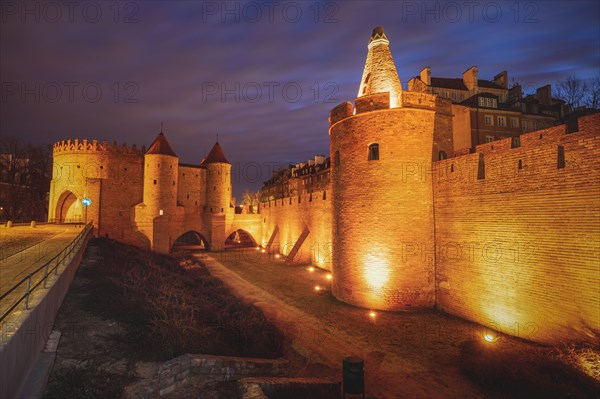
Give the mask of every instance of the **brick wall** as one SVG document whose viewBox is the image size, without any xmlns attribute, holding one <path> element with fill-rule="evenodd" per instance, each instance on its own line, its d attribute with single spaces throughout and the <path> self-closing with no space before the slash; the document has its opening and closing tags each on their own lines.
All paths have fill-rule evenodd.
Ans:
<svg viewBox="0 0 600 399">
<path fill-rule="evenodd" d="M 266 246 L 277 225 L 279 230 L 271 250 L 278 252 L 286 256 L 292 249 L 306 226 L 310 232 L 297 254 L 292 261 L 296 263 L 310 263 L 328 270 L 332 270 L 331 205 L 331 190 L 319 191 L 304 195 L 270 201 L 261 204 L 261 213 L 263 226 L 261 245 Z"/>
<path fill-rule="evenodd" d="M 332 228 L 333 248 L 333 294 L 337 299 L 366 308 L 397 310 L 415 309 L 432 307 L 434 303 L 434 269 L 433 258 L 404 257 L 405 253 L 414 251 L 416 246 L 433 240 L 433 211 L 432 184 L 425 176 L 431 164 L 435 119 L 435 96 L 420 93 L 404 100 L 405 107 L 361 113 L 342 120 L 330 126 L 331 166 L 333 224 Z M 368 160 L 369 146 L 373 143 L 379 143 L 379 160 Z M 420 102 L 418 109 L 406 105 Z"/>
<path fill-rule="evenodd" d="M 599 114 L 581 120 L 580 133 L 564 134 L 564 125 L 523 135 L 520 148 L 510 149 L 509 140 L 485 144 L 477 147 L 480 152 L 434 163 L 433 172 L 435 207 L 435 248 L 424 248 L 423 254 L 436 252 L 437 306 L 442 310 L 527 339 L 544 342 L 555 342 L 571 339 L 594 340 L 593 333 L 600 330 L 599 310 L 600 302 L 600 161 Z M 564 164 L 559 163 L 559 146 L 564 149 Z"/>
</svg>

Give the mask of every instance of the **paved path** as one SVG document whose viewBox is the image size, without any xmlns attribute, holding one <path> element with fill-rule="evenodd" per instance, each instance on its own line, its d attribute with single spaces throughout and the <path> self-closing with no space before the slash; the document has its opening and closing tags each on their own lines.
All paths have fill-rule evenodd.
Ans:
<svg viewBox="0 0 600 399">
<path fill-rule="evenodd" d="M 483 394 L 460 374 L 456 362 L 458 342 L 449 338 L 437 355 L 435 345 L 439 343 L 433 331 L 428 333 L 434 337 L 425 337 L 425 341 L 393 343 L 389 345 L 382 345 L 372 336 L 389 334 L 402 340 L 402 327 L 407 322 L 404 314 L 385 313 L 377 323 L 355 322 L 355 329 L 350 332 L 344 319 L 352 319 L 351 313 L 366 311 L 341 304 L 340 308 L 332 307 L 330 312 L 340 323 L 325 320 L 289 304 L 280 293 L 277 285 L 258 287 L 261 283 L 252 284 L 210 255 L 203 254 L 196 257 L 206 264 L 212 275 L 220 279 L 244 300 L 261 308 L 267 317 L 284 329 L 287 336 L 293 335 L 293 348 L 312 362 L 325 364 L 336 370 L 341 369 L 342 359 L 350 355 L 357 355 L 365 360 L 365 374 L 367 395 L 375 395 L 379 399 L 418 398 L 484 398 Z M 423 315 L 424 323 L 444 323 L 439 320 L 445 316 L 433 315 Z M 473 327 L 465 322 L 449 321 L 446 325 L 466 330 Z M 289 279 L 296 279 L 300 288 L 302 281 L 291 272 Z M 288 273 L 288 271 L 274 269 L 273 273 Z M 417 331 L 412 339 L 422 335 L 422 331 Z M 252 267 L 269 267 L 256 264 Z"/>
<path fill-rule="evenodd" d="M 73 241 L 83 228 L 83 226 L 73 225 L 64 225 L 54 227 L 57 234 L 49 238 L 7 258 L 0 261 L 0 295 L 4 294 L 22 279 L 51 259 L 66 247 L 69 243 Z M 0 302 L 0 313 L 14 303 L 17 298 L 24 294 L 24 287 L 23 290 L 18 289 Z M 43 272 L 32 279 L 31 284 L 33 285 L 43 276 Z"/>
</svg>

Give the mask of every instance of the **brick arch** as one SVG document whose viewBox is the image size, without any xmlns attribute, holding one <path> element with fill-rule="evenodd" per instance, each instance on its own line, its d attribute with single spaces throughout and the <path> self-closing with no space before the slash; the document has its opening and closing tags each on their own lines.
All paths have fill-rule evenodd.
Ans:
<svg viewBox="0 0 600 399">
<path fill-rule="evenodd" d="M 210 247 L 210 242 L 207 240 L 205 235 L 198 231 L 192 229 L 184 232 L 178 235 L 174 241 L 171 247 L 171 251 L 177 246 L 187 246 L 185 245 L 194 246 L 200 245 L 207 249 Z"/>
<path fill-rule="evenodd" d="M 234 228 L 224 237 L 226 237 L 225 244 L 226 244 L 230 241 L 230 237 L 236 233 L 238 233 L 241 241 L 243 242 L 237 244 L 241 244 L 245 242 L 243 241 L 246 240 L 247 246 L 257 246 L 258 242 L 254 236 L 248 231 L 244 229 L 240 228 Z"/>
<path fill-rule="evenodd" d="M 54 218 L 56 223 L 82 222 L 82 212 L 81 207 L 76 204 L 80 204 L 78 196 L 70 190 L 66 190 L 59 196 L 57 201 L 55 209 Z M 77 209 L 79 206 L 79 210 Z"/>
</svg>

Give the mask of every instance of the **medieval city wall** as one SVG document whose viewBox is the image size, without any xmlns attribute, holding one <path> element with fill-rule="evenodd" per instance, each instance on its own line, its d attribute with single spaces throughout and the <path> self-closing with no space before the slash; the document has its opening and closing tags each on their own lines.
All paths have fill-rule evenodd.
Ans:
<svg viewBox="0 0 600 399">
<path fill-rule="evenodd" d="M 309 232 L 303 243 L 299 246 L 298 251 L 291 262 L 296 263 L 309 263 L 331 271 L 332 263 L 331 189 L 327 190 L 269 201 L 261 204 L 262 240 L 261 245 L 267 246 L 274 231 L 278 230 L 270 250 L 288 256 L 303 234 L 305 227 Z"/>
<path fill-rule="evenodd" d="M 426 256 L 436 253 L 436 304 L 441 310 L 523 338 L 544 342 L 556 342 L 575 339 L 597 340 L 600 329 L 600 290 L 600 114 L 579 119 L 579 133 L 566 134 L 565 125 L 521 135 L 521 148 L 511 148 L 510 138 L 478 146 L 476 153 L 433 163 L 435 221 L 435 248 L 423 243 L 415 243 L 417 249 L 410 256 Z"/>
</svg>

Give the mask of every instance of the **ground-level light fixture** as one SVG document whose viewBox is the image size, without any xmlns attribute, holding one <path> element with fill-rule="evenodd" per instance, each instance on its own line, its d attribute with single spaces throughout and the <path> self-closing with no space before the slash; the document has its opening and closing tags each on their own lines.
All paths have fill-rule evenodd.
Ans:
<svg viewBox="0 0 600 399">
<path fill-rule="evenodd" d="M 320 292 L 323 288 L 318 285 L 317 284 L 314 288 L 314 289 L 316 292 Z"/>
<path fill-rule="evenodd" d="M 494 342 L 498 339 L 497 338 L 494 334 L 490 333 L 485 333 L 483 336 L 484 340 L 488 342 Z"/>
<path fill-rule="evenodd" d="M 275 258 L 278 259 L 280 258 L 280 254 L 275 254 Z"/>
<path fill-rule="evenodd" d="M 370 311 L 369 313 L 369 317 L 372 319 L 375 319 L 377 315 L 378 314 L 374 311 Z"/>
<path fill-rule="evenodd" d="M 327 273 L 329 274 L 326 274 L 325 278 L 328 280 L 332 280 L 333 279 L 333 275 L 331 273 Z"/>
<path fill-rule="evenodd" d="M 267 251 L 265 249 L 261 249 L 261 253 L 265 253 Z"/>
<path fill-rule="evenodd" d="M 315 268 L 311 266 L 310 266 L 306 269 L 310 272 L 314 272 L 315 270 Z"/>
</svg>

